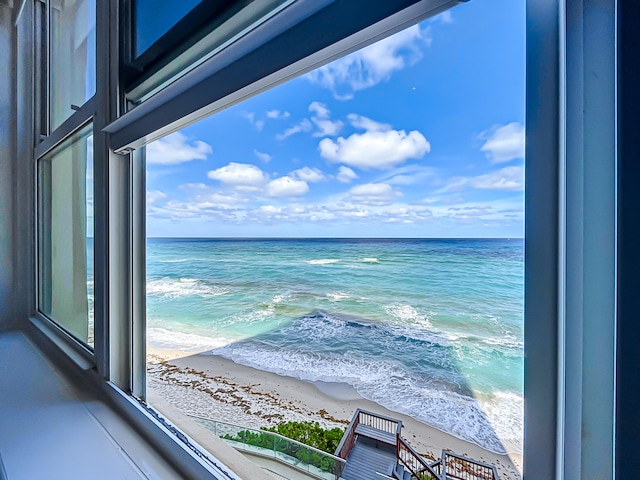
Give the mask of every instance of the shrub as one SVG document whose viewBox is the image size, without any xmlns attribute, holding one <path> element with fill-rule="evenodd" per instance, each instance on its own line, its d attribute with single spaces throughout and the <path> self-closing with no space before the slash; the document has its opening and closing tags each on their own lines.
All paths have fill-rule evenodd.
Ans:
<svg viewBox="0 0 640 480">
<path fill-rule="evenodd" d="M 222 438 L 272 450 L 288 455 L 300 461 L 317 467 L 324 471 L 334 473 L 335 469 L 335 464 L 333 459 L 322 455 L 316 452 L 278 437 L 265 433 L 247 430 L 243 430 L 234 435 L 223 435 Z M 341 428 L 324 429 L 316 422 L 310 421 L 306 422 L 286 422 L 273 427 L 263 427 L 262 430 L 273 432 L 323 451 L 333 455 L 344 433 Z"/>
</svg>

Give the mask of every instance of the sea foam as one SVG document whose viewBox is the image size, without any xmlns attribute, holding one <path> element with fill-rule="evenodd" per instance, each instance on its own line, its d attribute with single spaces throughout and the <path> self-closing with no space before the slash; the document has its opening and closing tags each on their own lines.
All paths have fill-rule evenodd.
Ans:
<svg viewBox="0 0 640 480">
<path fill-rule="evenodd" d="M 345 300 L 350 298 L 350 295 L 341 291 L 334 291 L 336 292 L 331 292 L 326 295 L 328 299 L 335 302 L 336 301 Z"/>
<path fill-rule="evenodd" d="M 379 263 L 379 259 L 374 257 L 366 257 L 361 259 L 361 261 L 365 263 Z"/>
<path fill-rule="evenodd" d="M 305 262 L 309 264 L 312 265 L 325 265 L 338 263 L 341 260 L 337 259 L 315 259 L 313 260 L 309 260 Z"/>
<path fill-rule="evenodd" d="M 208 351 L 225 346 L 233 342 L 233 340 L 228 338 L 220 337 L 215 338 L 203 335 L 199 335 L 194 333 L 188 333 L 160 327 L 149 327 L 147 330 L 147 341 L 149 346 L 161 349 L 179 350 L 188 353 L 199 353 Z"/>
<path fill-rule="evenodd" d="M 383 306 L 386 313 L 403 324 L 416 325 L 425 328 L 433 328 L 427 316 L 421 313 L 413 306 L 404 304 L 392 304 Z"/>
<path fill-rule="evenodd" d="M 329 356 L 285 349 L 275 349 L 250 343 L 235 343 L 212 350 L 213 354 L 223 356 L 244 365 L 308 381 L 341 382 L 353 386 L 360 395 L 393 411 L 406 414 L 422 422 L 499 454 L 507 453 L 504 444 L 521 451 L 522 417 L 523 402 L 521 397 L 511 392 L 498 392 L 491 396 L 478 399 L 443 387 L 442 382 L 433 382 L 426 378 L 417 377 L 398 364 L 391 361 L 359 358 L 347 353 L 341 355 Z"/>
<path fill-rule="evenodd" d="M 161 297 L 167 299 L 173 299 L 188 296 L 210 297 L 224 295 L 230 292 L 228 288 L 218 286 L 207 283 L 201 280 L 189 278 L 179 278 L 165 277 L 160 279 L 151 280 L 147 282 L 147 295 Z"/>
</svg>

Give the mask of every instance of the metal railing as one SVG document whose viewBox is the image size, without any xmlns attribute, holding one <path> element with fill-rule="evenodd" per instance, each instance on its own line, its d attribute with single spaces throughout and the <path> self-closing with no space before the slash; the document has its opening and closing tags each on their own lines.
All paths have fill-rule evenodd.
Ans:
<svg viewBox="0 0 640 480">
<path fill-rule="evenodd" d="M 355 431 L 359 424 L 368 426 L 393 435 L 397 437 L 401 434 L 402 422 L 396 419 L 357 408 L 353 417 L 342 438 L 335 453 L 336 456 L 346 459 L 355 443 L 356 436 Z"/>
<path fill-rule="evenodd" d="M 318 479 L 335 480 L 339 479 L 346 463 L 344 459 L 338 457 L 275 433 L 263 430 L 258 430 L 200 417 L 188 415 L 195 421 L 222 439 L 237 450 L 250 454 L 273 459 L 288 466 Z"/>
<path fill-rule="evenodd" d="M 440 472 L 438 472 L 420 455 L 400 436 L 397 436 L 397 442 L 396 455 L 398 460 L 411 474 L 411 478 L 417 480 L 439 480 L 446 477 L 441 477 Z"/>
<path fill-rule="evenodd" d="M 443 450 L 441 459 L 442 471 L 442 478 L 456 480 L 499 480 L 497 469 L 492 465 L 475 460 L 467 458 L 449 451 Z"/>
<path fill-rule="evenodd" d="M 369 426 L 394 435 L 401 435 L 402 421 L 388 417 L 364 410 L 357 409 L 355 414 L 358 418 L 358 423 Z"/>
</svg>

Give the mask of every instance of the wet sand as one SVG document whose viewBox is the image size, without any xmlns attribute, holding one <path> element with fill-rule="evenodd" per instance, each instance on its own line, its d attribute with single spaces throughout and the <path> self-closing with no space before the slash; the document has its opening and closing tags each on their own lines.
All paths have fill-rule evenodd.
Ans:
<svg viewBox="0 0 640 480">
<path fill-rule="evenodd" d="M 448 434 L 400 413 L 394 412 L 361 397 L 355 389 L 348 384 L 331 382 L 308 382 L 290 377 L 282 376 L 237 364 L 225 358 L 208 354 L 191 355 L 175 350 L 149 349 L 147 388 L 154 394 L 185 413 L 252 428 L 259 428 L 287 421 L 317 421 L 326 428 L 346 427 L 357 408 L 363 409 L 402 420 L 403 424 L 402 436 L 425 458 L 434 460 L 440 457 L 443 448 L 496 466 L 501 479 L 514 480 L 521 478 L 522 455 L 518 454 L 500 455 Z"/>
</svg>

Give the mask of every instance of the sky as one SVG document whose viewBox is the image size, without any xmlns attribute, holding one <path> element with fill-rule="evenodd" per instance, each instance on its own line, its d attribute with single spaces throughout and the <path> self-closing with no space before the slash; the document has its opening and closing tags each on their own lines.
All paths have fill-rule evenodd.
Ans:
<svg viewBox="0 0 640 480">
<path fill-rule="evenodd" d="M 153 237 L 383 237 L 442 238 L 483 237 L 514 238 L 523 236 L 525 41 L 524 0 L 475 0 L 459 6 L 372 45 L 182 129 L 147 146 L 147 235 Z"/>
</svg>

